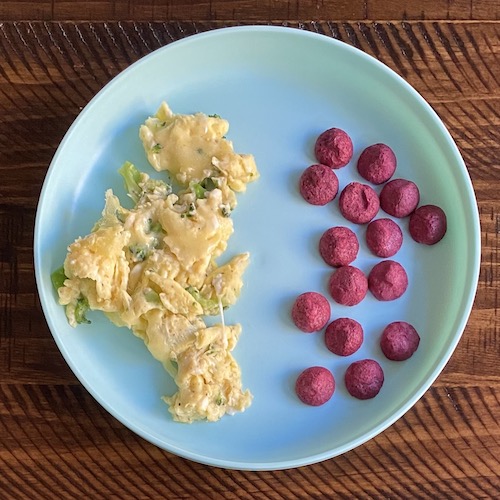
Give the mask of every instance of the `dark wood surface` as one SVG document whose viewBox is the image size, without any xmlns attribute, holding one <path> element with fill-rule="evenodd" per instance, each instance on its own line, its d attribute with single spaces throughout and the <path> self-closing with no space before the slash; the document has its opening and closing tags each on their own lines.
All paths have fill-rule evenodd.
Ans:
<svg viewBox="0 0 500 500">
<path fill-rule="evenodd" d="M 498 498 L 500 486 L 500 369 L 499 296 L 500 170 L 499 67 L 500 53 L 498 1 L 410 1 L 269 2 L 223 1 L 201 2 L 67 2 L 54 0 L 46 2 L 0 2 L 0 498 L 262 498 Z M 334 459 L 295 470 L 258 472 L 230 471 L 197 464 L 164 452 L 133 434 L 98 405 L 70 371 L 52 339 L 39 304 L 34 277 L 32 249 L 34 219 L 40 190 L 51 158 L 68 127 L 92 96 L 125 67 L 157 48 L 194 33 L 223 26 L 253 22 L 287 24 L 338 38 L 371 54 L 400 74 L 428 100 L 448 127 L 462 153 L 476 192 L 482 227 L 482 265 L 475 304 L 461 342 L 441 375 L 418 403 L 389 429 L 360 447 Z"/>
</svg>

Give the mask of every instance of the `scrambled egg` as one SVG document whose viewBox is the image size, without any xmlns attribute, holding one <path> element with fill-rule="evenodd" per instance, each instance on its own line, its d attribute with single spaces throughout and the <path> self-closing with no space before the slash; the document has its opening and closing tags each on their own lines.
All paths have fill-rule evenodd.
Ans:
<svg viewBox="0 0 500 500">
<path fill-rule="evenodd" d="M 130 163 L 125 163 L 119 170 L 135 206 L 131 209 L 124 208 L 111 190 L 106 191 L 103 214 L 89 235 L 78 239 L 69 246 L 63 269 L 52 276 L 61 304 L 66 306 L 66 315 L 71 326 L 87 322 L 87 309 L 103 311 L 115 325 L 127 327 L 143 340 L 152 354 L 175 380 L 178 390 L 174 395 L 163 397 L 175 421 L 188 422 L 203 419 L 214 421 L 226 414 L 242 411 L 251 404 L 252 394 L 242 388 L 240 368 L 231 353 L 241 332 L 241 325 L 225 325 L 222 311 L 237 301 L 243 284 L 242 277 L 249 261 L 249 253 L 237 255 L 222 265 L 216 264 L 216 258 L 223 254 L 233 230 L 230 214 L 237 204 L 235 192 L 241 192 L 259 176 L 253 156 L 234 153 L 231 142 L 225 138 L 230 125 L 220 117 L 201 114 L 175 115 L 164 102 L 155 116 L 147 119 L 139 133 L 149 162 L 158 171 L 167 170 L 179 186 L 176 194 L 167 182 L 153 179 Z M 208 327 L 202 317 L 221 314 L 222 323 Z"/>
</svg>

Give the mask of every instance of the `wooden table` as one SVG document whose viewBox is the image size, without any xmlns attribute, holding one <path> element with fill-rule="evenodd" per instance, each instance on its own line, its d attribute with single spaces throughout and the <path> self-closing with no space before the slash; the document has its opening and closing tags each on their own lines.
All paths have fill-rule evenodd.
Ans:
<svg viewBox="0 0 500 500">
<path fill-rule="evenodd" d="M 296 1 L 251 2 L 241 1 L 182 2 L 172 1 L 111 2 L 101 1 L 73 2 L 69 1 L 0 2 L 0 393 L 0 498 L 215 498 L 492 498 L 500 495 L 500 377 L 499 286 L 500 181 L 499 4 L 497 0 L 348 1 L 328 2 Z M 418 403 L 407 414 L 375 439 L 337 458 L 295 470 L 256 472 L 230 471 L 197 464 L 164 452 L 133 434 L 98 405 L 70 371 L 53 341 L 40 307 L 34 278 L 32 248 L 34 218 L 41 186 L 53 154 L 68 127 L 92 96 L 124 68 L 157 48 L 195 33 L 223 26 L 250 23 L 284 24 L 323 33 L 366 51 L 399 73 L 429 101 L 448 127 L 462 153 L 476 190 L 482 228 L 482 265 L 475 304 L 461 342 L 442 374 Z"/>
</svg>

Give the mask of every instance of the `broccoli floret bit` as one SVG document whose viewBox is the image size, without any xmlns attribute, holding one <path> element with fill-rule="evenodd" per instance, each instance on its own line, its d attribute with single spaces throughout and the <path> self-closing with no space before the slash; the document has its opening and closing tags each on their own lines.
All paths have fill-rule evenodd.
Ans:
<svg viewBox="0 0 500 500">
<path fill-rule="evenodd" d="M 197 199 L 205 198 L 205 192 L 210 191 L 218 187 L 216 183 L 211 177 L 207 177 L 198 183 L 194 183 L 190 184 L 190 189 L 195 195 Z"/>
<path fill-rule="evenodd" d="M 64 286 L 64 282 L 67 278 L 67 277 L 64 272 L 64 267 L 62 266 L 57 269 L 51 274 L 51 281 L 53 286 L 56 291 L 63 286 Z"/>
<path fill-rule="evenodd" d="M 89 310 L 89 304 L 87 298 L 81 295 L 77 300 L 74 313 L 75 321 L 79 324 L 89 324 L 92 322 L 86 318 L 86 314 Z"/>
<path fill-rule="evenodd" d="M 127 192 L 136 205 L 140 202 L 142 197 L 146 194 L 155 194 L 158 196 L 165 197 L 172 193 L 172 187 L 163 180 L 152 179 L 146 174 L 140 171 L 130 162 L 125 162 L 118 171 L 123 178 Z"/>
<path fill-rule="evenodd" d="M 118 171 L 121 176 L 123 177 L 126 189 L 129 195 L 136 204 L 139 201 L 142 191 L 140 184 L 143 180 L 143 175 L 133 164 L 129 162 L 125 162 L 122 166 Z"/>
<path fill-rule="evenodd" d="M 90 308 L 87 298 L 81 295 L 77 300 L 74 306 L 73 316 L 77 324 L 90 324 L 91 322 L 86 318 L 86 314 Z M 57 269 L 51 274 L 51 281 L 53 286 L 56 291 L 60 288 L 64 286 L 64 283 L 67 278 L 66 274 L 65 276 L 63 265 Z M 67 308 L 71 306 L 66 306 Z"/>
<path fill-rule="evenodd" d="M 128 248 L 129 251 L 133 262 L 140 262 L 144 261 L 147 257 L 149 253 L 149 249 L 147 246 L 141 245 L 130 245 Z"/>
<path fill-rule="evenodd" d="M 159 154 L 163 147 L 160 143 L 156 143 L 151 149 L 151 152 L 154 154 Z"/>
</svg>

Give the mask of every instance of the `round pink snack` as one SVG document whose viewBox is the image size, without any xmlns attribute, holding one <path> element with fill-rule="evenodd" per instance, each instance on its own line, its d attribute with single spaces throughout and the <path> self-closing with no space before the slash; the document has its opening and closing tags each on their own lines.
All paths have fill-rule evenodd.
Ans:
<svg viewBox="0 0 500 500">
<path fill-rule="evenodd" d="M 368 282 L 366 277 L 361 270 L 353 266 L 341 266 L 331 276 L 329 280 L 329 290 L 332 297 L 336 302 L 342 305 L 353 306 L 361 302 L 366 295 L 368 288 Z"/>
<path fill-rule="evenodd" d="M 367 245 L 374 254 L 383 258 L 391 257 L 397 253 L 401 247 L 403 242 L 403 234 L 399 226 L 393 221 L 387 218 L 382 218 L 370 222 L 366 231 L 366 239 Z"/>
<path fill-rule="evenodd" d="M 378 195 L 370 186 L 357 182 L 350 182 L 342 191 L 339 200 L 339 207 L 342 214 L 348 221 L 358 224 L 363 224 L 372 220 L 378 212 L 380 204 Z"/>
<path fill-rule="evenodd" d="M 314 164 L 305 169 L 300 178 L 299 183 L 299 189 L 301 194 L 306 201 L 313 205 L 324 205 L 331 201 L 336 197 L 339 185 L 337 177 L 330 167 L 322 164 Z"/>
<path fill-rule="evenodd" d="M 420 337 L 415 328 L 407 322 L 401 321 L 397 321 L 386 326 L 382 334 L 380 341 L 381 350 L 388 359 L 396 361 L 402 361 L 411 357 L 417 349 L 420 341 Z"/>
<path fill-rule="evenodd" d="M 292 307 L 291 315 L 293 321 L 298 328 L 304 332 L 309 333 L 321 330 L 327 323 L 330 319 L 331 311 L 330 305 L 328 301 L 322 294 L 315 292 L 305 292 L 297 297 Z"/>
<path fill-rule="evenodd" d="M 315 145 L 314 152 L 317 160 L 321 163 L 335 169 L 343 167 L 351 160 L 353 153 L 353 147 L 352 140 L 346 132 L 338 128 L 332 128 L 323 132 L 317 139 Z"/>
<path fill-rule="evenodd" d="M 324 232 L 319 241 L 319 253 L 327 264 L 334 267 L 346 266 L 356 259 L 359 249 L 359 243 L 357 237 L 353 231 L 346 227 L 340 226 L 330 228 Z"/>
<path fill-rule="evenodd" d="M 374 184 L 381 184 L 389 180 L 393 175 L 396 169 L 397 163 L 396 157 L 392 149 L 388 146 L 382 143 L 378 143 L 370 146 L 365 149 L 360 156 L 357 163 L 357 168 L 360 175 L 365 179 Z"/>
<path fill-rule="evenodd" d="M 434 205 L 425 205 L 418 208 L 410 217 L 409 230 L 411 236 L 416 242 L 428 245 L 432 245 L 440 241 L 445 235 L 447 228 L 447 219 L 445 213 L 441 208 Z"/>
<path fill-rule="evenodd" d="M 395 179 L 388 182 L 382 189 L 380 193 L 380 206 L 387 214 L 400 218 L 405 217 L 411 214 L 418 205 L 420 198 L 419 190 L 416 184 L 411 181 L 404 179 Z"/>
<path fill-rule="evenodd" d="M 348 391 L 353 397 L 363 400 L 374 398 L 379 393 L 384 381 L 384 374 L 382 368 L 378 362 L 372 359 L 364 359 L 353 363 L 347 368 L 345 375 L 345 384 Z"/>
<path fill-rule="evenodd" d="M 350 318 L 338 318 L 329 324 L 325 332 L 325 342 L 328 349 L 335 354 L 342 356 L 348 356 L 356 352 L 362 345 L 364 337 L 363 328 L 358 322 Z"/>
<path fill-rule="evenodd" d="M 402 296 L 408 287 L 408 278 L 405 270 L 402 265 L 397 262 L 390 260 L 384 260 L 373 267 L 368 276 L 368 286 L 373 295 L 380 301 L 389 301 L 394 300 Z"/>
<path fill-rule="evenodd" d="M 335 380 L 331 372 L 326 368 L 319 366 L 314 366 L 304 370 L 298 377 L 296 381 L 295 388 L 296 394 L 303 403 L 313 406 L 320 406 L 327 402 L 332 396 L 335 390 Z"/>
</svg>

